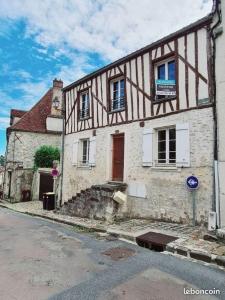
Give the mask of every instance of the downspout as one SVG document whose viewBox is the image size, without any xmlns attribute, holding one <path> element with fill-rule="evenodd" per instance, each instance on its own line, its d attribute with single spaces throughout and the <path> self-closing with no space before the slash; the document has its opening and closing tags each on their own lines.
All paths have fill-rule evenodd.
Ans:
<svg viewBox="0 0 225 300">
<path fill-rule="evenodd" d="M 63 92 L 62 110 L 63 122 L 62 136 L 62 140 L 61 157 L 61 172 L 60 193 L 60 201 L 59 205 L 61 208 L 62 204 L 63 187 L 63 182 L 64 166 L 64 151 L 65 135 L 65 92 Z"/>
<path fill-rule="evenodd" d="M 4 191 L 5 193 L 6 178 L 7 162 L 8 147 L 9 139 L 9 132 L 7 128 L 6 132 L 7 144 L 6 143 L 5 158 L 4 172 L 3 183 L 3 199 L 5 199 L 5 196 Z"/>
<path fill-rule="evenodd" d="M 217 36 L 214 32 L 214 31 L 221 23 L 221 13 L 219 7 L 222 1 L 218 0 L 214 0 L 213 11 L 213 15 L 217 14 L 218 19 L 211 29 L 210 34 L 212 42 L 212 72 L 213 94 L 213 108 L 214 130 L 214 190 L 215 200 L 214 207 L 213 207 L 216 212 L 217 218 L 216 222 L 217 228 L 220 227 L 220 211 L 219 190 L 219 184 L 218 163 L 218 126 L 217 112 L 216 91 L 216 40 Z"/>
</svg>

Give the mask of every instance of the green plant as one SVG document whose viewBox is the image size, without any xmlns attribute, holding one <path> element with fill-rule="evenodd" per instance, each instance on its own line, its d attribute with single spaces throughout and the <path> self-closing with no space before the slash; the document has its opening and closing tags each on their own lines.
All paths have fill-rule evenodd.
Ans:
<svg viewBox="0 0 225 300">
<path fill-rule="evenodd" d="M 55 160 L 59 160 L 60 158 L 60 152 L 58 148 L 52 146 L 48 146 L 44 145 L 45 146 L 41 146 L 35 153 L 34 162 L 34 169 L 36 169 L 40 167 L 43 168 L 51 168 L 53 165 L 53 161 Z"/>
</svg>

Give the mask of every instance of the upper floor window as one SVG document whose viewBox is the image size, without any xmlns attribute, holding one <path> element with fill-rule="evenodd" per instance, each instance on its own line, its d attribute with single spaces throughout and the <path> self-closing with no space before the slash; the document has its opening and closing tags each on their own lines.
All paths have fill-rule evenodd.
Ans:
<svg viewBox="0 0 225 300">
<path fill-rule="evenodd" d="M 89 93 L 87 92 L 83 92 L 85 93 L 81 93 L 80 98 L 80 119 L 83 119 L 89 117 Z"/>
<path fill-rule="evenodd" d="M 161 129 L 157 131 L 158 143 L 158 154 L 157 163 L 160 164 L 175 164 L 176 162 L 176 131 L 175 127 L 170 127 L 172 128 Z"/>
<path fill-rule="evenodd" d="M 120 110 L 124 108 L 125 106 L 125 82 L 123 78 L 119 79 L 117 79 L 110 82 L 110 86 L 111 104 L 111 109 L 112 111 L 116 110 Z"/>
<path fill-rule="evenodd" d="M 173 59 L 169 60 L 159 63 L 158 62 L 155 66 L 155 78 L 156 76 L 155 89 L 156 99 L 161 99 L 176 96 L 176 85 L 175 64 L 175 60 Z"/>
</svg>

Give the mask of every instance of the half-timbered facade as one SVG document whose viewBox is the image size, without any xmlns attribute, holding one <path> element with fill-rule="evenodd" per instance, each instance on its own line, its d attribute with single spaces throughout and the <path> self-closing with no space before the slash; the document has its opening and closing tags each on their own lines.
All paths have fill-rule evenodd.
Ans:
<svg viewBox="0 0 225 300">
<path fill-rule="evenodd" d="M 199 177 L 201 187 L 197 193 L 197 221 L 207 222 L 208 213 L 212 206 L 213 188 L 213 123 L 211 77 L 210 30 L 211 16 L 207 16 L 193 24 L 121 59 L 79 80 L 64 88 L 65 122 L 63 201 L 66 201 L 82 189 L 87 188 L 94 184 L 100 184 L 110 181 L 122 181 L 128 185 L 127 192 L 128 197 L 126 211 L 130 216 L 151 217 L 159 219 L 187 222 L 192 218 L 192 206 L 190 194 L 185 185 L 185 180 L 188 175 L 194 174 Z"/>
</svg>

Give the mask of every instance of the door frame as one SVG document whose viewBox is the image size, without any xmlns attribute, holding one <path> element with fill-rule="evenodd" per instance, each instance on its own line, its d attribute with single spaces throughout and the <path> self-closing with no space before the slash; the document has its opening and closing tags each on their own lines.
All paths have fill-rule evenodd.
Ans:
<svg viewBox="0 0 225 300">
<path fill-rule="evenodd" d="M 123 132 L 119 132 L 121 133 L 117 133 L 111 134 L 111 173 L 110 175 L 111 181 L 116 181 L 114 180 L 113 179 L 113 173 L 114 169 L 113 171 L 114 165 L 113 163 L 114 159 L 114 137 L 117 136 L 123 136 L 124 149 L 123 166 L 123 177 L 121 182 L 124 182 L 125 168 L 125 133 Z"/>
<path fill-rule="evenodd" d="M 8 195 L 7 196 L 9 200 L 11 198 L 12 186 L 12 171 L 8 171 Z"/>
<path fill-rule="evenodd" d="M 46 167 L 46 169 L 42 168 L 39 168 L 38 173 L 37 189 L 38 200 L 41 201 L 40 198 L 40 191 L 41 175 L 45 174 L 44 175 L 52 176 L 51 175 L 50 168 L 49 171 Z M 54 190 L 54 180 L 53 182 L 53 192 Z"/>
</svg>

